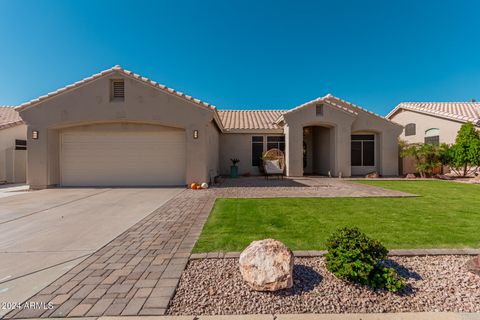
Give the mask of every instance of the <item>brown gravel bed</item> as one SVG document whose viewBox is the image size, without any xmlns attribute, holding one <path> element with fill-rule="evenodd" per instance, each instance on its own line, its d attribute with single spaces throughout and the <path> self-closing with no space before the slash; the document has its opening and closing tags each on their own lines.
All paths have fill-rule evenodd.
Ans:
<svg viewBox="0 0 480 320">
<path fill-rule="evenodd" d="M 294 279 L 294 288 L 273 293 L 255 292 L 243 282 L 238 268 L 237 259 L 207 259 L 190 261 L 182 276 L 175 296 L 170 303 L 168 314 L 175 315 L 261 314 L 302 313 L 354 313 L 387 312 L 437 312 L 441 311 L 462 312 L 480 312 L 480 277 L 466 271 L 463 264 L 472 257 L 464 256 L 425 256 L 421 257 L 394 257 L 386 262 L 406 278 L 407 287 L 402 293 L 398 294 L 372 290 L 339 280 L 325 269 L 324 258 L 295 258 Z"/>
</svg>

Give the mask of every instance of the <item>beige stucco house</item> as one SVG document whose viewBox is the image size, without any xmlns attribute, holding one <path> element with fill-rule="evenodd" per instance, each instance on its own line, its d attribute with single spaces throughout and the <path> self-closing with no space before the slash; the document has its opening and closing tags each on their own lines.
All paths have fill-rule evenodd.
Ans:
<svg viewBox="0 0 480 320">
<path fill-rule="evenodd" d="M 14 107 L 6 106 L 0 106 L 0 184 L 7 183 L 21 183 L 26 181 L 26 148 L 27 127 L 22 120 Z"/>
<path fill-rule="evenodd" d="M 480 128 L 480 102 L 404 102 L 395 107 L 387 116 L 387 118 L 402 125 L 405 129 L 399 137 L 409 143 L 436 143 L 434 144 L 445 143 L 450 144 L 454 143 L 458 131 L 463 124 L 469 122 Z"/>
<path fill-rule="evenodd" d="M 229 173 L 231 158 L 240 158 L 239 173 L 258 174 L 262 152 L 274 147 L 284 150 L 286 155 L 286 175 L 301 176 L 305 174 L 317 174 L 348 177 L 376 171 L 385 176 L 398 175 L 398 136 L 403 130 L 402 126 L 331 95 L 316 99 L 290 110 L 220 111 L 213 106 L 116 66 L 100 73 L 22 105 L 17 108 L 28 127 L 28 182 L 32 188 L 44 188 L 52 186 L 147 186 L 184 185 L 191 182 L 211 181 L 217 175 Z"/>
</svg>

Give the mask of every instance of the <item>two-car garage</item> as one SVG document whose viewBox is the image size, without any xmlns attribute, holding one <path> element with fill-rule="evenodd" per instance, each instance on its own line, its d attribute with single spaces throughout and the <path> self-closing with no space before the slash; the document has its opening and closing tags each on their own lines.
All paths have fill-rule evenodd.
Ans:
<svg viewBox="0 0 480 320">
<path fill-rule="evenodd" d="M 134 187 L 184 186 L 193 182 L 210 182 L 218 173 L 218 159 L 219 155 L 218 140 L 223 127 L 215 108 L 211 105 L 164 86 L 116 66 L 102 72 L 17 107 L 28 128 L 27 182 L 33 190 L 54 187 Z"/>
<path fill-rule="evenodd" d="M 169 127 L 153 125 L 126 123 L 121 124 L 105 124 L 84 126 L 65 129 L 60 132 L 60 148 L 59 152 L 60 186 L 177 186 L 186 184 L 186 147 L 185 130 Z"/>
</svg>

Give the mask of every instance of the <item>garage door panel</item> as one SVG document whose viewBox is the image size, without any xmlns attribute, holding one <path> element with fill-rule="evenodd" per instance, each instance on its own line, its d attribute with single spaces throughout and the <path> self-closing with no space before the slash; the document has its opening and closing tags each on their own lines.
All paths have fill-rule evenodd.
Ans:
<svg viewBox="0 0 480 320">
<path fill-rule="evenodd" d="M 171 131 L 127 132 L 62 132 L 61 163 L 61 180 L 63 186 L 144 186 L 185 185 L 185 162 L 186 155 L 185 132 L 177 129 Z"/>
</svg>

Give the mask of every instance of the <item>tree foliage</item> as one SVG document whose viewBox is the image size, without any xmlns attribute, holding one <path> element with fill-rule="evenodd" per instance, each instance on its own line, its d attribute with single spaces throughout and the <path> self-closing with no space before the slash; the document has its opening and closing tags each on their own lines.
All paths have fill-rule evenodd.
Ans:
<svg viewBox="0 0 480 320">
<path fill-rule="evenodd" d="M 401 157 L 412 156 L 415 158 L 416 164 L 416 168 L 422 177 L 431 176 L 435 168 L 442 164 L 441 159 L 441 147 L 431 144 L 411 144 L 404 147 L 401 152 Z"/>
<path fill-rule="evenodd" d="M 444 149 L 441 153 L 441 162 L 446 165 L 450 166 L 453 171 L 459 175 L 466 176 L 477 170 L 480 165 L 480 134 L 472 123 L 465 123 L 460 129 L 457 134 L 455 144 L 448 146 L 444 145 Z"/>
</svg>

